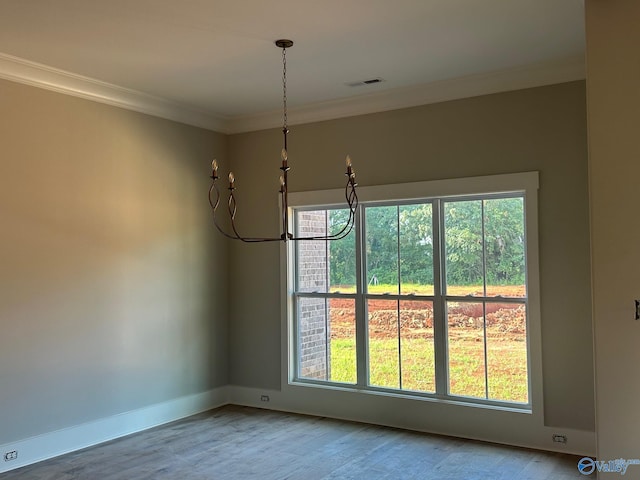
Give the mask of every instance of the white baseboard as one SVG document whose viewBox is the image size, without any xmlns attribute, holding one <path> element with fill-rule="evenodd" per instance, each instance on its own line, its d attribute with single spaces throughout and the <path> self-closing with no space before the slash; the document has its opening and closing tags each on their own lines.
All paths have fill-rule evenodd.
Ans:
<svg viewBox="0 0 640 480">
<path fill-rule="evenodd" d="M 515 414 L 494 409 L 478 409 L 474 411 L 474 407 L 436 404 L 419 400 L 400 399 L 389 396 L 358 392 L 287 386 L 287 392 L 235 386 L 229 386 L 229 403 L 240 405 L 294 413 L 312 415 L 386 426 L 442 435 L 483 441 L 533 449 L 594 457 L 596 452 L 596 432 L 544 426 L 532 417 L 521 414 Z M 565 435 L 567 444 L 554 443 L 551 437 L 555 434 Z M 266 394 L 268 401 L 260 400 Z"/>
<path fill-rule="evenodd" d="M 524 429 L 508 423 L 499 425 L 491 420 L 491 428 L 479 428 L 474 431 L 468 422 L 464 429 L 456 429 L 461 419 L 450 417 L 444 422 L 434 423 L 425 412 L 430 406 L 420 405 L 420 401 L 406 401 L 383 396 L 355 392 L 333 391 L 301 387 L 288 392 L 228 385 L 205 392 L 184 397 L 106 418 L 29 438 L 0 446 L 0 453 L 18 451 L 18 459 L 7 462 L 0 458 L 0 473 L 11 470 L 141 431 L 228 404 L 233 404 L 287 412 L 327 417 L 484 441 L 536 449 L 588 456 L 595 456 L 596 436 L 594 432 L 544 426 L 531 424 Z M 551 443 L 552 434 L 566 435 L 568 444 Z M 415 410 L 415 414 L 409 415 L 411 421 L 403 421 L 398 412 L 405 412 Z M 501 413 L 488 411 L 484 415 L 478 411 L 477 416 L 493 417 Z M 443 424 L 451 424 L 451 428 L 442 428 Z M 449 407 L 436 406 L 440 409 Z M 470 407 L 464 407 L 467 412 Z"/>
<path fill-rule="evenodd" d="M 227 386 L 200 393 L 187 396 L 86 423 L 51 432 L 0 446 L 0 453 L 18 451 L 18 458 L 8 462 L 0 457 L 0 473 L 1 473 L 101 443 L 167 423 L 214 408 L 227 404 L 229 400 Z"/>
</svg>

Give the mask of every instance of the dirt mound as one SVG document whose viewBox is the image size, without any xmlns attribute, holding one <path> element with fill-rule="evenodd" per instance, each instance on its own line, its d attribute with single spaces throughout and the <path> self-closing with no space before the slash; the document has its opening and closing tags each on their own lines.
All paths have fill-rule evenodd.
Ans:
<svg viewBox="0 0 640 480">
<path fill-rule="evenodd" d="M 450 305 L 448 313 L 448 328 L 459 330 L 458 332 L 480 330 L 484 327 L 484 312 L 486 316 L 487 333 L 491 336 L 507 339 L 522 339 L 526 328 L 525 315 L 525 306 L 521 304 L 499 304 L 487 303 L 484 311 L 481 303 L 457 303 Z M 369 316 L 368 327 L 370 337 L 397 337 L 399 327 L 403 338 L 433 338 L 433 310 L 430 302 L 418 301 L 401 301 L 402 310 L 398 313 L 397 303 L 392 300 L 382 300 L 369 303 Z M 331 299 L 331 338 L 355 337 L 354 301 L 349 299 Z"/>
</svg>

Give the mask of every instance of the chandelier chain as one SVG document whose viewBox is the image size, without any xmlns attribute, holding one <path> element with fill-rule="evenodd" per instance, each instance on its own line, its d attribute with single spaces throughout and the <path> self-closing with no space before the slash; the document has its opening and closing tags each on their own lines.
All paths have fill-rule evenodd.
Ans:
<svg viewBox="0 0 640 480">
<path fill-rule="evenodd" d="M 282 79 L 283 83 L 283 128 L 286 130 L 288 127 L 287 103 L 287 91 L 286 72 L 287 74 L 286 65 L 286 48 L 283 48 L 282 51 L 283 71 L 283 75 Z"/>
</svg>

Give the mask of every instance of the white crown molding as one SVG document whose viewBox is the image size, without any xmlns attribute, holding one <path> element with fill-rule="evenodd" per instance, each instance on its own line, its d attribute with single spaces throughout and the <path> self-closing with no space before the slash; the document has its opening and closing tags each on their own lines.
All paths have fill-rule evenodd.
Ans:
<svg viewBox="0 0 640 480">
<path fill-rule="evenodd" d="M 98 102 L 184 123 L 220 132 L 226 133 L 226 122 L 224 118 L 169 100 L 86 77 L 6 54 L 0 52 L 0 78 Z"/>
<path fill-rule="evenodd" d="M 418 86 L 394 89 L 342 99 L 316 103 L 289 109 L 289 125 L 302 124 L 399 109 L 501 92 L 585 79 L 585 65 L 583 57 L 573 57 L 564 60 L 435 82 Z M 173 101 L 68 72 L 6 54 L 0 53 L 0 77 L 9 80 L 135 111 L 229 134 L 266 129 L 280 126 L 282 114 L 279 110 L 244 116 L 224 117 L 202 111 Z"/>
<path fill-rule="evenodd" d="M 288 109 L 289 125 L 308 123 L 399 109 L 489 94 L 581 80 L 586 78 L 584 57 L 573 57 L 559 61 L 549 62 L 517 68 L 469 76 L 410 87 L 394 89 L 337 100 L 326 101 Z M 281 126 L 282 112 L 279 110 L 253 115 L 229 118 L 226 129 L 233 134 Z"/>
</svg>

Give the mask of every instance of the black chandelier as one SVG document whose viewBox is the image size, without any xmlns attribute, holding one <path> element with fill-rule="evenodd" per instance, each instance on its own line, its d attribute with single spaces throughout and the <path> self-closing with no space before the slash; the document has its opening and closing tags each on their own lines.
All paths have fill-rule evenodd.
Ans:
<svg viewBox="0 0 640 480">
<path fill-rule="evenodd" d="M 282 50 L 283 72 L 283 148 L 281 152 L 281 169 L 280 181 L 281 235 L 277 237 L 245 237 L 240 234 L 235 224 L 235 219 L 237 208 L 237 202 L 235 196 L 235 178 L 233 172 L 228 174 L 229 184 L 228 212 L 230 219 L 231 232 L 225 231 L 219 224 L 216 217 L 217 210 L 220 203 L 220 193 L 216 182 L 218 178 L 218 165 L 215 159 L 212 163 L 212 183 L 209 190 L 209 202 L 213 212 L 213 220 L 216 227 L 222 234 L 229 238 L 249 243 L 281 241 L 285 242 L 289 240 L 297 241 L 308 240 L 339 240 L 345 237 L 352 231 L 355 221 L 355 215 L 358 204 L 358 199 L 356 191 L 355 171 L 352 165 L 350 157 L 346 156 L 346 176 L 345 197 L 349 212 L 349 216 L 344 226 L 335 233 L 330 235 L 320 236 L 298 237 L 289 232 L 288 197 L 288 173 L 290 169 L 288 163 L 287 136 L 289 132 L 287 121 L 287 94 L 286 71 L 286 50 L 294 44 L 291 40 L 282 39 L 276 41 L 275 45 Z M 212 198 L 215 191 L 215 202 Z"/>
</svg>

